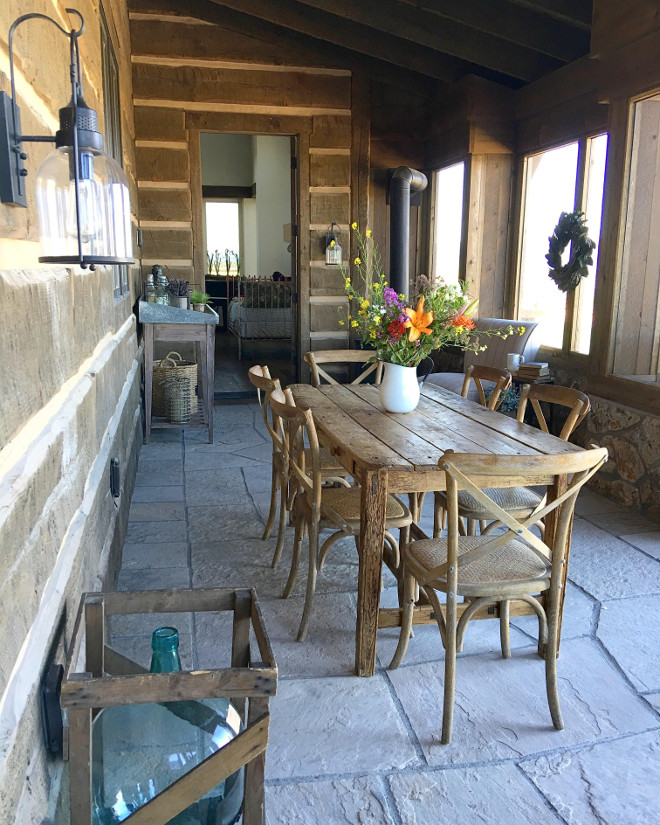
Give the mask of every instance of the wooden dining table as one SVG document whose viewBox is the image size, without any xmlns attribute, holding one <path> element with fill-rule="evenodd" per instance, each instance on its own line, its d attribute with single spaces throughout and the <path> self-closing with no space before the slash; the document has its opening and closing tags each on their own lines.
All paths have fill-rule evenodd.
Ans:
<svg viewBox="0 0 660 825">
<path fill-rule="evenodd" d="M 290 386 L 296 402 L 307 405 L 312 411 L 320 442 L 351 474 L 361 488 L 361 525 L 359 553 L 355 669 L 358 676 L 372 676 L 375 671 L 377 629 L 381 627 L 401 625 L 401 610 L 380 608 L 380 598 L 386 501 L 388 493 L 409 494 L 446 490 L 445 473 L 438 466 L 439 457 L 447 450 L 463 453 L 525 455 L 554 454 L 578 451 L 582 448 L 484 407 L 438 386 L 423 386 L 418 407 L 413 412 L 402 414 L 387 413 L 381 404 L 378 387 L 371 385 L 325 385 L 320 388 L 296 383 Z M 415 623 L 435 621 L 429 605 L 415 608 Z M 562 491 L 554 486 L 554 480 L 538 478 L 538 482 L 548 484 L 548 500 L 552 499 Z M 546 540 L 550 541 L 557 515 L 555 510 L 546 520 Z M 511 615 L 530 613 L 531 607 L 518 602 L 518 609 L 511 608 Z M 417 526 L 412 525 L 413 538 L 421 532 Z M 488 486 L 485 477 L 481 486 Z"/>
</svg>

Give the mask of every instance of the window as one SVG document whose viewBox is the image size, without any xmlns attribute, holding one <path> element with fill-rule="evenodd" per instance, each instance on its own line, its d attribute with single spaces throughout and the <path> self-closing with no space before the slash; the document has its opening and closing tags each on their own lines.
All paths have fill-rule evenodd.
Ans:
<svg viewBox="0 0 660 825">
<path fill-rule="evenodd" d="M 445 282 L 457 284 L 460 276 L 460 255 L 462 235 L 463 212 L 464 174 L 465 163 L 461 162 L 437 171 L 433 172 L 433 213 L 432 217 L 433 227 L 432 258 L 431 271 L 434 277 L 444 279 Z"/>
<path fill-rule="evenodd" d="M 607 136 L 603 134 L 529 156 L 524 163 L 517 317 L 522 320 L 537 321 L 539 325 L 539 340 L 542 345 L 558 349 L 589 354 L 594 299 L 597 246 L 589 274 L 572 294 L 561 292 L 548 274 L 548 266 L 545 256 L 548 251 L 548 240 L 562 213 L 580 209 L 585 212 L 589 236 L 598 245 L 600 233 L 607 140 Z M 562 256 L 565 263 L 571 251 L 568 247 Z"/>
<path fill-rule="evenodd" d="M 241 260 L 240 227 L 240 201 L 212 200 L 206 200 L 204 209 L 207 258 L 209 265 L 209 274 L 235 276 L 237 272 L 237 264 L 236 255 Z M 234 254 L 227 256 L 227 252 Z"/>
<path fill-rule="evenodd" d="M 104 146 L 106 153 L 115 159 L 123 167 L 123 159 L 121 133 L 121 115 L 118 65 L 110 37 L 106 18 L 101 6 L 100 21 L 103 97 L 104 119 Z M 115 300 L 122 298 L 129 290 L 129 278 L 127 265 L 112 266 L 114 278 L 114 294 Z"/>
<path fill-rule="evenodd" d="M 621 262 L 621 276 L 615 335 L 614 373 L 624 377 L 655 384 L 659 384 L 660 328 L 660 159 L 658 155 L 658 136 L 660 132 L 660 93 L 632 103 L 632 137 L 629 164 L 628 190 L 624 196 L 625 202 L 623 246 Z"/>
</svg>

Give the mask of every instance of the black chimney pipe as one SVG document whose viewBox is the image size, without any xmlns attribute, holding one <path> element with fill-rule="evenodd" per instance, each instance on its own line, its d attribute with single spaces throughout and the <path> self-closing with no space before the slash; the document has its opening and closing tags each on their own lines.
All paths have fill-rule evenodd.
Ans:
<svg viewBox="0 0 660 825">
<path fill-rule="evenodd" d="M 410 231 L 410 193 L 424 190 L 427 185 L 427 178 L 423 173 L 401 165 L 395 170 L 390 181 L 390 286 L 398 293 L 407 294 L 409 289 L 409 253 Z"/>
</svg>

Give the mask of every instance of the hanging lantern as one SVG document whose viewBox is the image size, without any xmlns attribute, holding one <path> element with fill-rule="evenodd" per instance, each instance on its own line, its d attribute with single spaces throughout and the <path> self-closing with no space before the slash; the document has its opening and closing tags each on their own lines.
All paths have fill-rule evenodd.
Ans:
<svg viewBox="0 0 660 825">
<path fill-rule="evenodd" d="M 339 235 L 338 224 L 333 221 L 326 232 L 326 246 L 325 250 L 326 260 L 326 265 L 340 265 L 342 262 L 342 248 L 339 242 Z"/>
</svg>

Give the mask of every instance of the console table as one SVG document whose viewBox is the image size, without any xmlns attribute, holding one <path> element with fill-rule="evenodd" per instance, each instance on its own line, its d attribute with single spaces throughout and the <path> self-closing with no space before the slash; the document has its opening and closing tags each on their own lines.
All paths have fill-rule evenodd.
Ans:
<svg viewBox="0 0 660 825">
<path fill-rule="evenodd" d="M 215 332 L 219 317 L 215 311 L 207 305 L 204 312 L 195 311 L 140 301 L 139 306 L 139 320 L 144 326 L 145 362 L 144 397 L 145 411 L 145 443 L 150 443 L 150 433 L 152 428 L 178 428 L 194 426 L 207 428 L 209 443 L 213 443 L 214 365 Z M 200 380 L 198 384 L 199 410 L 188 424 L 170 424 L 163 418 L 152 417 L 154 348 L 155 342 L 179 343 L 184 342 L 195 343 L 198 354 L 198 363 L 200 370 Z"/>
</svg>

